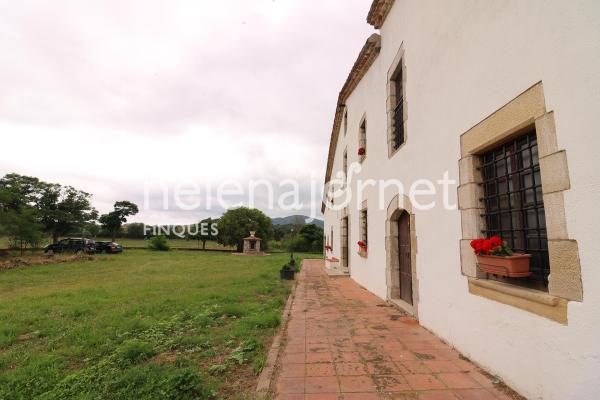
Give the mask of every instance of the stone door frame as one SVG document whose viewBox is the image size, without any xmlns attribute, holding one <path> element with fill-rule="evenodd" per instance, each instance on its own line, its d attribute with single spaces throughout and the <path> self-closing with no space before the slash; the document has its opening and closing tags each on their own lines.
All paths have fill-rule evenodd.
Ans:
<svg viewBox="0 0 600 400">
<path fill-rule="evenodd" d="M 415 218 L 410 201 L 407 196 L 396 195 L 390 202 L 387 208 L 386 225 L 386 272 L 387 300 L 391 302 L 418 319 L 418 311 L 419 295 L 416 263 L 417 245 L 417 241 L 415 225 Z M 398 220 L 403 212 L 407 212 L 409 216 L 412 283 L 412 292 L 413 304 L 403 301 L 400 297 L 399 243 Z"/>
</svg>

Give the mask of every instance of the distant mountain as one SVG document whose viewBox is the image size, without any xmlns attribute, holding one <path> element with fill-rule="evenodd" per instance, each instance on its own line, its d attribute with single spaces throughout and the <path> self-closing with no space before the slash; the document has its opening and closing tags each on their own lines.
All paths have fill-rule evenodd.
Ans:
<svg viewBox="0 0 600 400">
<path fill-rule="evenodd" d="M 309 217 L 301 215 L 293 215 L 291 216 L 275 218 L 272 218 L 273 225 L 303 225 L 308 223 L 306 221 Z M 313 219 L 310 223 L 318 226 L 324 229 L 324 221 L 319 219 Z"/>
</svg>

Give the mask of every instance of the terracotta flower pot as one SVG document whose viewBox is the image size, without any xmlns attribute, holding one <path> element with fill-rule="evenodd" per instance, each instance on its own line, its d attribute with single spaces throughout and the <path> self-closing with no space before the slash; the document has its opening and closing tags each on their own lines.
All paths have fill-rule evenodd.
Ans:
<svg viewBox="0 0 600 400">
<path fill-rule="evenodd" d="M 479 268 L 482 272 L 484 272 L 507 277 L 527 277 L 531 275 L 529 268 L 530 264 L 531 254 L 526 254 L 518 253 L 511 256 L 476 255 Z"/>
</svg>

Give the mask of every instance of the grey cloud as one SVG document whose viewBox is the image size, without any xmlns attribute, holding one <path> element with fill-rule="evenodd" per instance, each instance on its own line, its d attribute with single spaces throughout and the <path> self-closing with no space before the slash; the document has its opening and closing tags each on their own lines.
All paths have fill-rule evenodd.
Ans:
<svg viewBox="0 0 600 400">
<path fill-rule="evenodd" d="M 88 129 L 112 131 L 139 138 L 141 147 L 125 151 L 144 151 L 143 141 L 146 136 L 163 136 L 167 141 L 198 125 L 215 133 L 227 132 L 241 138 L 257 135 L 268 139 L 270 146 L 246 145 L 244 151 L 262 178 L 275 180 L 289 177 L 276 174 L 281 166 L 265 161 L 271 153 L 286 152 L 290 137 L 299 138 L 316 153 L 322 153 L 322 165 L 302 165 L 304 160 L 289 158 L 286 164 L 322 175 L 337 94 L 359 50 L 372 30 L 364 21 L 371 1 L 355 0 L 296 1 L 289 14 L 276 23 L 260 11 L 268 7 L 289 4 L 288 0 L 270 1 L 126 1 L 0 2 L 0 33 L 6 40 L 0 43 L 0 123 L 86 133 Z M 103 206 L 124 198 L 138 199 L 139 195 L 129 182 L 107 181 L 88 170 L 85 179 L 53 174 L 41 158 L 27 170 L 47 172 L 54 181 L 75 180 L 88 182 L 97 202 Z M 128 168 L 125 155 L 118 155 L 109 160 Z M 176 166 L 165 166 L 176 181 L 178 174 Z M 210 142 L 199 153 L 211 151 Z M 306 187 L 308 173 L 300 178 Z M 53 156 L 69 158 L 67 153 Z M 89 157 L 107 157 L 91 153 Z M 222 154 L 226 163 L 230 154 Z"/>
</svg>

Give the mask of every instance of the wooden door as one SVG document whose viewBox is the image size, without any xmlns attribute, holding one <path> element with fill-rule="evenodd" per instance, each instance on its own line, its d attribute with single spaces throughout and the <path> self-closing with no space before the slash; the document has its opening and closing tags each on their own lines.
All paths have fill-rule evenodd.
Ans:
<svg viewBox="0 0 600 400">
<path fill-rule="evenodd" d="M 412 267 L 411 262 L 410 229 L 410 216 L 405 210 L 401 215 L 398 221 L 399 266 L 400 280 L 400 298 L 404 301 L 412 305 L 413 304 L 412 287 Z"/>
</svg>

